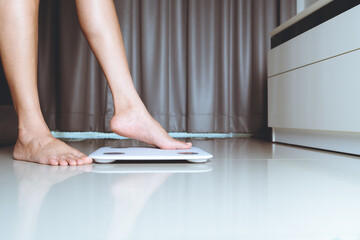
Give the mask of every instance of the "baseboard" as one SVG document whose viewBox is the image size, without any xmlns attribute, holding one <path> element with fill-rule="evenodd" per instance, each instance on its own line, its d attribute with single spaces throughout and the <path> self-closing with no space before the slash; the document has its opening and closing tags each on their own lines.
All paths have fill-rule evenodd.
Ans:
<svg viewBox="0 0 360 240">
<path fill-rule="evenodd" d="M 345 132 L 327 131 L 308 130 L 294 129 L 277 128 L 273 128 L 272 137 L 273 142 L 283 143 L 314 148 L 339 152 L 351 154 L 360 155 L 360 133 Z"/>
</svg>

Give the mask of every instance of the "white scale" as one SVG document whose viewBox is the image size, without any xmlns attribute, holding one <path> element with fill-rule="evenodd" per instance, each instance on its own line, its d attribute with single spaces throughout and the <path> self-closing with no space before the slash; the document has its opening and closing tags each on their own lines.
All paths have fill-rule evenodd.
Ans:
<svg viewBox="0 0 360 240">
<path fill-rule="evenodd" d="M 174 161 L 185 160 L 192 163 L 203 163 L 207 161 L 214 156 L 197 147 L 193 147 L 189 149 L 173 150 L 167 150 L 149 147 L 129 147 L 125 148 L 111 147 L 102 147 L 97 150 L 89 155 L 95 162 L 100 163 L 110 163 L 118 161 L 150 161 L 160 161 L 169 162 Z"/>
</svg>

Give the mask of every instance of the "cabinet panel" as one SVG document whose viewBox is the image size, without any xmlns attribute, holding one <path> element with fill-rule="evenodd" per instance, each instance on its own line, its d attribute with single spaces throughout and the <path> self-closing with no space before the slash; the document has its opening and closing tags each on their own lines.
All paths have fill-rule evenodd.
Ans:
<svg viewBox="0 0 360 240">
<path fill-rule="evenodd" d="M 337 57 L 272 77 L 268 78 L 268 122 L 270 127 L 299 129 L 318 130 L 353 132 L 360 132 L 360 49 Z"/>
<path fill-rule="evenodd" d="M 272 76 L 281 73 L 309 64 L 351 51 L 355 50 L 360 48 L 360 28 L 356 19 L 359 19 L 360 13 L 360 5 L 359 5 L 351 9 L 302 34 L 292 39 L 269 51 L 268 56 L 268 76 Z"/>
</svg>

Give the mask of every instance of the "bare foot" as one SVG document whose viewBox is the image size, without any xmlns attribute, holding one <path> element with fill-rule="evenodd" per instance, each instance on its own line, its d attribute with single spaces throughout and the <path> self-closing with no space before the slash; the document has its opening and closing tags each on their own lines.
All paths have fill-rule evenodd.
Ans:
<svg viewBox="0 0 360 240">
<path fill-rule="evenodd" d="M 113 117 L 110 122 L 110 127 L 113 132 L 119 135 L 139 140 L 149 144 L 154 145 L 162 149 L 187 149 L 191 148 L 192 144 L 179 141 L 169 136 L 159 123 L 148 113 L 146 109 L 140 107 L 138 108 L 133 108 L 129 110 L 120 113 L 116 113 Z"/>
<path fill-rule="evenodd" d="M 14 148 L 13 156 L 15 160 L 20 160 L 39 163 L 49 165 L 59 165 L 64 166 L 69 165 L 73 166 L 78 165 L 88 164 L 92 163 L 92 159 L 75 149 L 69 146 L 63 142 L 53 137 L 50 132 L 45 131 L 41 133 L 33 134 L 26 133 L 23 131 L 19 131 L 19 136 Z"/>
</svg>

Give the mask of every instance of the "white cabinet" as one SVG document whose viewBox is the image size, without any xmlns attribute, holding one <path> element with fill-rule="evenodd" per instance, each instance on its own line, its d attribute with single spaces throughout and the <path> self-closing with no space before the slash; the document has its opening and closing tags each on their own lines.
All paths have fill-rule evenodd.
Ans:
<svg viewBox="0 0 360 240">
<path fill-rule="evenodd" d="M 268 56 L 268 124 L 273 130 L 273 141 L 343 152 L 360 155 L 360 25 L 360 4 L 348 10 L 289 40 L 270 50 Z"/>
</svg>

